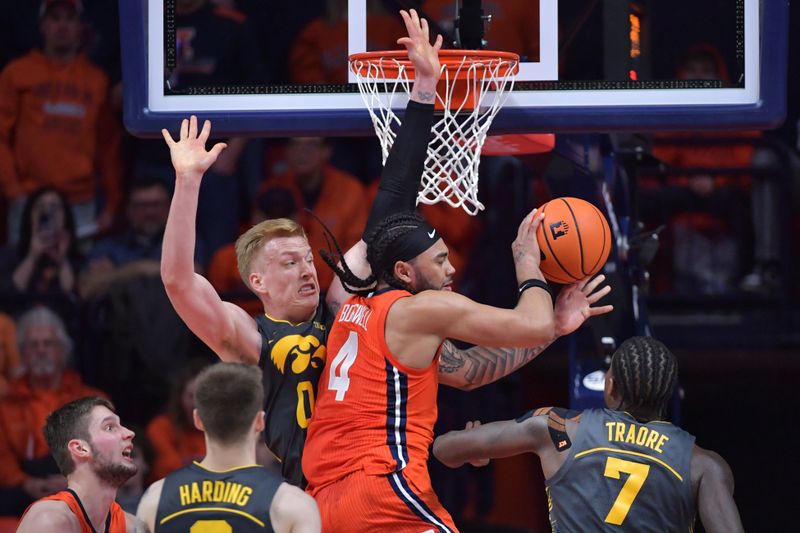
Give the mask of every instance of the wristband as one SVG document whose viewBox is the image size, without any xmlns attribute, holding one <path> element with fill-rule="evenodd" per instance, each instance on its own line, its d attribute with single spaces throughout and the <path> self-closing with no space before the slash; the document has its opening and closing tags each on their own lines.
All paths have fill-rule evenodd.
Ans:
<svg viewBox="0 0 800 533">
<path fill-rule="evenodd" d="M 535 287 L 540 288 L 546 291 L 554 304 L 554 298 L 552 289 L 546 281 L 538 279 L 527 279 L 520 284 L 518 288 L 518 297 L 521 297 L 522 293 L 528 289 Z"/>
</svg>

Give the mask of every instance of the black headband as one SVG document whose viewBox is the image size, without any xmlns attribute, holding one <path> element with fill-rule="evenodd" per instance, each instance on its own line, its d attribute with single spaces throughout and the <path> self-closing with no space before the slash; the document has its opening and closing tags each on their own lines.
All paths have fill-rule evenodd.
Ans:
<svg viewBox="0 0 800 533">
<path fill-rule="evenodd" d="M 416 227 L 410 231 L 397 237 L 392 243 L 390 250 L 390 260 L 388 264 L 392 265 L 398 261 L 408 261 L 416 257 L 428 249 L 439 240 L 440 236 L 436 230 L 426 222 L 423 221 Z"/>
</svg>

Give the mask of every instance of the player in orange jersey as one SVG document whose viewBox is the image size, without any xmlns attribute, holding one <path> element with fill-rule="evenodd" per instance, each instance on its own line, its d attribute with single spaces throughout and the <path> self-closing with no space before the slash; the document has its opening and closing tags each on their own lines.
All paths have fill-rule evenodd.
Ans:
<svg viewBox="0 0 800 533">
<path fill-rule="evenodd" d="M 341 268 L 336 271 L 348 287 L 364 289 L 342 305 L 330 332 L 328 361 L 319 383 L 316 408 L 309 428 L 302 462 L 309 490 L 319 504 L 324 531 L 348 532 L 371 531 L 456 531 L 451 517 L 440 504 L 432 488 L 426 465 L 437 413 L 436 399 L 439 382 L 467 389 L 501 378 L 540 352 L 559 335 L 574 331 L 587 317 L 611 311 L 611 306 L 589 307 L 610 290 L 609 286 L 595 292 L 603 276 L 565 288 L 554 308 L 552 294 L 539 269 L 540 253 L 534 234 L 543 217 L 534 211 L 523 220 L 512 248 L 519 285 L 519 302 L 514 309 L 502 309 L 480 304 L 449 290 L 455 270 L 449 261 L 447 247 L 436 231 L 414 212 L 387 216 L 367 239 L 367 259 L 373 274 L 364 280 Z M 486 346 L 515 346 L 519 349 L 491 349 L 480 347 L 463 352 L 442 345 L 448 337 Z"/>
<path fill-rule="evenodd" d="M 67 478 L 67 489 L 39 500 L 30 506 L 24 515 L 17 531 L 23 533 L 40 533 L 44 531 L 91 533 L 98 531 L 109 533 L 120 533 L 142 530 L 142 525 L 134 516 L 124 512 L 115 501 L 117 489 L 136 473 L 137 467 L 131 457 L 133 432 L 121 425 L 111 403 L 99 397 L 84 397 L 62 406 L 49 416 L 44 429 L 46 440 L 61 471 Z"/>
</svg>

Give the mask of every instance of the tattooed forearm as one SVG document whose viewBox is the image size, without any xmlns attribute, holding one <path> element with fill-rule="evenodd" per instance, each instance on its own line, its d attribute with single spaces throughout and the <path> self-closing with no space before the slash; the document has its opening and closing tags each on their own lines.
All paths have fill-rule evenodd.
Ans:
<svg viewBox="0 0 800 533">
<path fill-rule="evenodd" d="M 436 93 L 433 91 L 417 91 L 416 95 L 420 103 L 435 103 L 435 99 Z"/>
<path fill-rule="evenodd" d="M 449 341 L 445 341 L 442 347 L 439 364 L 440 379 L 443 383 L 468 390 L 493 382 L 511 373 L 532 360 L 548 347 L 550 343 L 533 348 L 490 348 L 477 346 L 466 350 L 460 350 Z"/>
</svg>

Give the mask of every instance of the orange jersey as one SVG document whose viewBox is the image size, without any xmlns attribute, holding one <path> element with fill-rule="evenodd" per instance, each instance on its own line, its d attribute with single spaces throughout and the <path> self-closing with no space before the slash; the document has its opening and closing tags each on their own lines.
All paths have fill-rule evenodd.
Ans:
<svg viewBox="0 0 800 533">
<path fill-rule="evenodd" d="M 425 370 L 405 367 L 389 352 L 384 335 L 386 316 L 391 306 L 400 298 L 411 296 L 407 291 L 390 290 L 371 297 L 352 297 L 342 306 L 330 331 L 328 342 L 329 357 L 319 383 L 316 407 L 309 426 L 303 456 L 303 470 L 309 484 L 307 489 L 312 493 L 361 469 L 368 475 L 385 475 L 408 468 L 418 476 L 427 476 L 426 464 L 437 414 L 438 357 Z"/>
<path fill-rule="evenodd" d="M 38 501 L 63 501 L 70 509 L 77 519 L 80 525 L 81 533 L 96 533 L 89 520 L 86 512 L 82 504 L 75 493 L 72 490 L 68 489 L 49 496 L 42 498 Z M 104 531 L 106 533 L 126 533 L 126 518 L 124 510 L 115 502 L 112 502 L 109 512 Z"/>
</svg>

